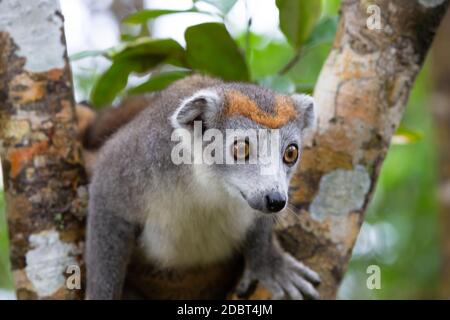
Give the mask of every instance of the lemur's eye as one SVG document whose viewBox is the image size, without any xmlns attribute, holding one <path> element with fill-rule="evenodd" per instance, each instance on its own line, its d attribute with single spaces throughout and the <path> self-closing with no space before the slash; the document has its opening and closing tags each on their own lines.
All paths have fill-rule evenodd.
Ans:
<svg viewBox="0 0 450 320">
<path fill-rule="evenodd" d="M 246 139 L 245 141 L 241 140 L 236 140 L 234 143 L 232 150 L 234 159 L 237 160 L 248 160 L 249 158 L 250 150 L 249 143 Z"/>
<path fill-rule="evenodd" d="M 283 157 L 283 161 L 288 165 L 292 165 L 297 161 L 298 157 L 298 146 L 294 144 L 290 144 L 286 149 Z"/>
</svg>

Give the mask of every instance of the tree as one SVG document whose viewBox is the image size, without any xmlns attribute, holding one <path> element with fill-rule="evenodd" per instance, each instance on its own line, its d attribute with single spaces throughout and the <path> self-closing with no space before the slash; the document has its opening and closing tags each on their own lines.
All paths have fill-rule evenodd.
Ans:
<svg viewBox="0 0 450 320">
<path fill-rule="evenodd" d="M 439 0 L 397 1 L 379 0 L 375 1 L 343 0 L 340 21 L 334 44 L 315 89 L 315 96 L 319 110 L 317 128 L 306 141 L 301 167 L 294 179 L 291 190 L 291 208 L 297 214 L 286 216 L 276 230 L 281 243 L 290 252 L 320 273 L 323 280 L 319 288 L 323 298 L 334 298 L 346 267 L 391 138 L 399 124 L 412 85 L 425 57 L 449 1 Z M 27 66 L 30 56 L 18 57 L 11 43 L 11 29 L 7 29 L 0 40 L 0 74 L 8 86 L 0 90 L 7 93 L 0 96 L 0 104 L 8 106 L 1 114 L 2 124 L 7 128 L 0 137 L 5 140 L 4 165 L 13 255 L 13 268 L 20 271 L 24 269 L 28 235 L 56 226 L 55 218 L 61 210 L 61 206 L 47 206 L 45 186 L 54 190 L 51 194 L 57 196 L 53 203 L 77 204 L 64 207 L 63 222 L 72 221 L 76 225 L 74 249 L 80 238 L 80 224 L 71 212 L 82 212 L 79 195 L 84 180 L 79 158 L 79 149 L 73 134 L 73 109 L 67 84 L 67 64 L 58 65 L 61 76 L 56 80 L 65 79 L 56 90 L 32 99 L 33 106 L 38 105 L 53 125 L 63 129 L 64 145 L 72 151 L 64 154 L 76 155 L 76 161 L 68 161 L 69 157 L 59 155 L 52 158 L 52 171 L 45 183 L 27 178 L 28 168 L 34 169 L 41 156 L 48 157 L 47 145 L 27 151 L 13 167 L 11 163 L 11 156 L 21 144 L 27 145 L 29 135 L 36 130 L 53 142 L 43 121 L 25 131 L 16 121 L 36 118 L 27 105 L 30 93 L 40 92 L 33 79 L 39 75 L 44 84 L 54 81 L 38 71 L 25 69 L 31 80 L 21 81 L 21 85 L 30 83 L 22 95 L 11 89 L 11 83 Z M 187 50 L 182 49 L 175 41 L 146 39 L 129 43 L 118 51 L 110 51 L 103 54 L 112 60 L 112 65 L 99 80 L 93 92 L 94 103 L 101 105 L 113 100 L 118 92 L 125 88 L 128 75 L 133 72 L 148 72 L 164 62 L 215 75 L 230 80 L 254 80 L 248 71 L 246 61 L 241 57 L 237 46 L 221 24 L 204 24 L 189 28 L 186 33 Z M 280 10 L 281 28 L 296 52 L 291 63 L 281 72 L 285 74 L 301 55 L 301 46 L 307 42 L 321 11 L 314 1 L 289 1 L 277 0 Z M 134 91 L 156 90 L 187 73 L 178 71 L 170 73 L 159 73 Z M 145 23 L 157 15 L 175 13 L 162 10 L 147 10 L 125 19 L 129 22 Z M 25 206 L 31 202 L 23 198 L 30 189 L 43 206 Z M 32 214 L 45 221 L 45 228 L 22 218 L 18 221 L 15 217 L 27 217 Z M 68 106 L 67 122 L 63 122 L 57 115 L 63 106 Z M 269 297 L 270 293 L 258 287 L 251 297 Z M 207 48 L 200 46 L 205 38 L 211 44 Z M 20 272 L 15 272 L 16 283 L 20 283 Z M 208 278 L 208 271 L 203 269 L 201 277 Z M 8 0 L 0 4 L 9 5 L 16 1 Z M 28 8 L 37 9 L 37 5 L 27 4 Z M 219 51 L 214 45 L 219 42 L 221 46 Z M 42 243 L 42 236 L 33 242 Z M 291 23 L 298 18 L 301 24 Z M 311 15 L 305 20 L 305 12 Z M 44 88 L 56 88 L 48 84 Z"/>
<path fill-rule="evenodd" d="M 300 213 L 297 221 L 286 221 L 279 233 L 282 243 L 298 257 L 320 272 L 323 282 L 319 288 L 323 298 L 334 298 L 345 271 L 368 204 L 392 137 L 401 119 L 413 82 L 423 62 L 448 3 L 447 1 L 371 1 L 379 8 L 381 29 L 368 29 L 369 2 L 347 0 L 342 2 L 340 22 L 333 48 L 323 69 L 315 90 L 315 99 L 319 107 L 318 126 L 304 153 L 301 168 L 292 185 L 292 203 Z"/>
<path fill-rule="evenodd" d="M 86 181 L 77 137 L 70 69 L 67 58 L 63 27 L 63 18 L 59 10 L 58 1 L 25 1 L 5 0 L 0 2 L 0 127 L 1 155 L 4 177 L 13 276 L 18 299 L 53 298 L 81 298 L 81 291 L 67 289 L 64 275 L 70 265 L 82 266 L 85 206 L 87 201 Z"/>
<path fill-rule="evenodd" d="M 441 297 L 447 300 L 450 296 L 450 149 L 449 145 L 450 133 L 450 57 L 450 46 L 447 32 L 450 32 L 450 12 L 448 12 L 438 33 L 433 51 L 433 105 L 433 110 L 434 123 L 436 130 L 436 138 L 438 157 L 438 173 L 439 177 L 438 194 L 438 198 L 440 209 L 440 217 L 442 253 L 442 271 L 440 279 L 441 287 Z"/>
</svg>

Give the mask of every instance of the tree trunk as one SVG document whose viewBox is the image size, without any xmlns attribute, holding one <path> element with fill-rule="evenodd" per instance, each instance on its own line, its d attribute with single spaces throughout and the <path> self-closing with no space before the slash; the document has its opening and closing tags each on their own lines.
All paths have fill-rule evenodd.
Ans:
<svg viewBox="0 0 450 320">
<path fill-rule="evenodd" d="M 433 113 L 436 132 L 436 142 L 439 161 L 438 166 L 439 183 L 438 190 L 438 199 L 440 207 L 440 218 L 442 253 L 442 268 L 440 280 L 440 284 L 441 290 L 440 294 L 443 299 L 450 299 L 450 143 L 449 145 L 450 137 L 450 44 L 449 40 L 450 26 L 450 10 L 444 19 L 443 23 L 437 36 L 433 51 L 433 63 L 432 67 L 433 85 Z"/>
<path fill-rule="evenodd" d="M 2 162 L 10 241 L 10 248 L 13 276 L 18 299 L 38 299 L 43 298 L 70 299 L 82 297 L 81 289 L 76 291 L 78 279 L 72 278 L 72 291 L 66 285 L 66 277 L 74 272 L 75 277 L 79 274 L 76 269 L 66 269 L 72 265 L 82 267 L 82 249 L 84 234 L 84 220 L 87 195 L 85 176 L 76 135 L 76 123 L 70 70 L 67 58 L 62 18 L 57 0 L 37 0 L 33 1 L 1 0 L 0 5 L 0 151 Z"/>
<path fill-rule="evenodd" d="M 343 0 L 340 21 L 333 48 L 324 66 L 315 89 L 315 97 L 318 108 L 318 125 L 304 149 L 300 170 L 292 182 L 291 202 L 299 218 L 287 217 L 279 227 L 278 235 L 284 247 L 321 274 L 322 280 L 319 290 L 323 298 L 335 298 L 337 290 L 345 272 L 369 202 L 392 136 L 399 124 L 414 80 L 421 67 L 437 28 L 448 5 L 448 1 L 404 0 L 393 1 L 383 0 L 372 1 L 358 0 Z M 381 15 L 381 30 L 369 30 L 366 24 L 369 15 L 366 10 L 371 3 L 379 6 Z"/>
</svg>

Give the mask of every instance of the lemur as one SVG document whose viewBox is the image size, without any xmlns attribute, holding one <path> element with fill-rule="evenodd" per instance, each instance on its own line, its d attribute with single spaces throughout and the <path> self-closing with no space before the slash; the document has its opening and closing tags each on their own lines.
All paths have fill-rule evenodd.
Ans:
<svg viewBox="0 0 450 320">
<path fill-rule="evenodd" d="M 154 281 L 149 284 L 141 284 L 142 269 L 134 267 L 140 261 L 151 266 L 152 272 L 182 281 L 175 275 L 192 270 L 205 270 L 210 266 L 219 266 L 216 278 L 226 279 L 238 295 L 243 296 L 258 281 L 271 292 L 273 299 L 319 298 L 314 285 L 320 282 L 318 274 L 304 265 L 282 249 L 273 233 L 274 216 L 283 211 L 287 206 L 289 181 L 299 162 L 304 130 L 312 126 L 314 119 L 314 101 L 309 95 L 283 95 L 253 84 L 229 83 L 205 76 L 195 75 L 177 81 L 161 92 L 128 101 L 127 106 L 104 112 L 94 119 L 84 108 L 79 109 L 78 114 L 87 121 L 82 122 L 83 140 L 90 176 L 87 233 L 85 258 L 87 269 L 86 299 L 153 298 L 223 298 L 223 287 L 213 290 L 214 285 L 196 291 L 191 287 L 184 293 L 162 294 L 165 285 Z M 201 136 L 210 128 L 225 134 L 228 129 L 276 129 L 281 140 L 276 155 L 279 160 L 272 175 L 261 175 L 261 164 L 238 163 L 206 164 L 174 164 L 170 157 L 177 142 L 173 140 L 173 132 L 180 129 L 194 135 L 196 121 L 201 121 Z M 243 159 L 259 151 L 246 138 L 224 143 L 222 152 Z M 225 263 L 240 259 L 244 271 L 238 280 L 229 279 L 231 271 Z"/>
</svg>

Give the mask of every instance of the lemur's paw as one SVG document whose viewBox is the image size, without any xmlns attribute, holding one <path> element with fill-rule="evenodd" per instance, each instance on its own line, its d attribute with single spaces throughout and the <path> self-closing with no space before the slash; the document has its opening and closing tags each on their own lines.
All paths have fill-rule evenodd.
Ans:
<svg viewBox="0 0 450 320">
<path fill-rule="evenodd" d="M 271 267 L 256 268 L 257 270 L 246 268 L 241 279 L 236 288 L 236 294 L 240 297 L 244 297 L 251 289 L 258 280 L 261 285 L 271 292 L 271 299 L 278 300 L 282 299 L 301 300 L 305 298 L 314 299 L 320 299 L 319 294 L 313 285 L 320 284 L 320 278 L 318 274 L 285 252 L 281 257 L 280 261 Z"/>
</svg>

